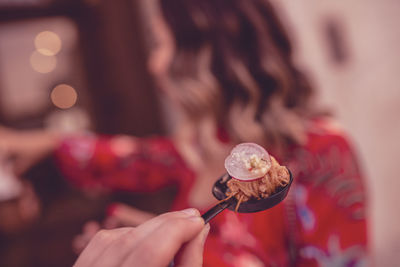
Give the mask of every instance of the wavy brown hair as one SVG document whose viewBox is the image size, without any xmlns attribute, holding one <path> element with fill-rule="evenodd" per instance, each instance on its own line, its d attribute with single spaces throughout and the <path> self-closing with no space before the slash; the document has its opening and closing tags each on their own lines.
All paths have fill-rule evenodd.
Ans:
<svg viewBox="0 0 400 267">
<path fill-rule="evenodd" d="M 258 141 L 268 145 L 304 142 L 304 122 L 311 110 L 309 101 L 313 91 L 307 80 L 294 65 L 292 55 L 292 47 L 287 34 L 273 7 L 267 0 L 161 0 L 161 9 L 175 39 L 175 54 L 169 70 L 174 96 L 194 121 L 208 114 L 216 118 L 217 123 L 225 127 L 236 141 Z"/>
</svg>

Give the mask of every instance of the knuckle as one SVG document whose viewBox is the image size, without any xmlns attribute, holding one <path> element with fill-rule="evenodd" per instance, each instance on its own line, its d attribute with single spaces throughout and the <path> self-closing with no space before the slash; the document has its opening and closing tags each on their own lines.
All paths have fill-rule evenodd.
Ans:
<svg viewBox="0 0 400 267">
<path fill-rule="evenodd" d="M 129 234 L 121 238 L 120 238 L 116 244 L 119 248 L 124 249 L 131 246 L 133 243 L 137 242 L 137 240 Z"/>
</svg>

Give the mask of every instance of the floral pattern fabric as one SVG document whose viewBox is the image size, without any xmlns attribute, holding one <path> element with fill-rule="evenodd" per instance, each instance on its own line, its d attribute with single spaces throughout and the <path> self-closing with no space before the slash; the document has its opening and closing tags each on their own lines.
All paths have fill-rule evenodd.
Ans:
<svg viewBox="0 0 400 267">
<path fill-rule="evenodd" d="M 293 146 L 288 150 L 287 157 L 279 160 L 290 169 L 294 177 L 294 182 L 288 196 L 282 203 L 267 211 L 249 214 L 236 214 L 230 211 L 225 211 L 211 221 L 211 230 L 205 246 L 204 259 L 204 266 L 258 267 L 263 266 L 366 266 L 368 257 L 367 251 L 366 197 L 362 179 L 354 153 L 343 133 L 334 128 L 324 120 L 315 120 L 310 124 L 307 144 L 303 146 Z M 56 152 L 57 161 L 62 172 L 71 183 L 83 189 L 101 188 L 111 190 L 151 192 L 169 185 L 176 185 L 178 189 L 173 206 L 174 210 L 187 208 L 190 189 L 196 180 L 196 174 L 187 166 L 170 139 L 161 137 L 143 138 L 92 136 L 88 135 L 66 139 Z"/>
</svg>

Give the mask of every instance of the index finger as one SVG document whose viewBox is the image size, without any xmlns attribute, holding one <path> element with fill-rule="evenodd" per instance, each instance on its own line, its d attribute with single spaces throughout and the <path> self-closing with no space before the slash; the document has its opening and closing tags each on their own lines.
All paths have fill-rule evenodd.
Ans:
<svg viewBox="0 0 400 267">
<path fill-rule="evenodd" d="M 204 220 L 199 216 L 193 216 L 191 217 L 170 217 L 165 219 L 161 224 L 138 243 L 130 254 L 126 259 L 123 266 L 144 266 L 148 267 L 165 266 L 172 261 L 175 255 L 183 244 L 195 238 L 200 233 L 204 226 Z"/>
<path fill-rule="evenodd" d="M 135 259 L 134 260 L 135 264 L 130 266 L 150 266 L 145 264 L 139 265 L 138 262 L 145 258 L 147 254 L 157 246 L 165 242 L 164 236 L 169 234 L 170 230 L 166 229 L 161 231 L 161 233 L 158 232 L 160 228 L 165 228 L 165 225 L 174 225 L 183 228 L 175 221 L 183 221 L 187 222 L 188 218 L 195 217 L 200 223 L 200 228 L 204 223 L 200 217 L 200 213 L 194 209 L 190 209 L 182 211 L 165 213 L 154 218 L 142 224 L 121 236 L 108 245 L 106 249 L 102 251 L 101 255 L 99 254 L 93 266 L 99 267 L 106 266 L 112 266 L 111 262 L 115 261 L 116 258 L 121 259 L 121 262 L 123 262 L 138 250 L 143 251 L 134 255 Z M 147 247 L 143 250 L 140 250 L 143 246 Z M 154 239 L 154 235 L 158 237 Z M 191 223 L 189 219 L 189 224 Z"/>
</svg>

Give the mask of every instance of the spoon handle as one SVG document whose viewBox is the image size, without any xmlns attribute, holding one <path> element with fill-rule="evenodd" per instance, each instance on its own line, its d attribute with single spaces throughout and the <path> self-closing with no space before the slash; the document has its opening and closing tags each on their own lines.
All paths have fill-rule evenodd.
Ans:
<svg viewBox="0 0 400 267">
<path fill-rule="evenodd" d="M 223 201 L 219 203 L 210 209 L 201 216 L 204 219 L 205 223 L 206 224 L 217 215 L 225 209 L 231 205 L 233 205 L 235 202 L 234 198 L 230 198 L 230 199 Z"/>
</svg>

